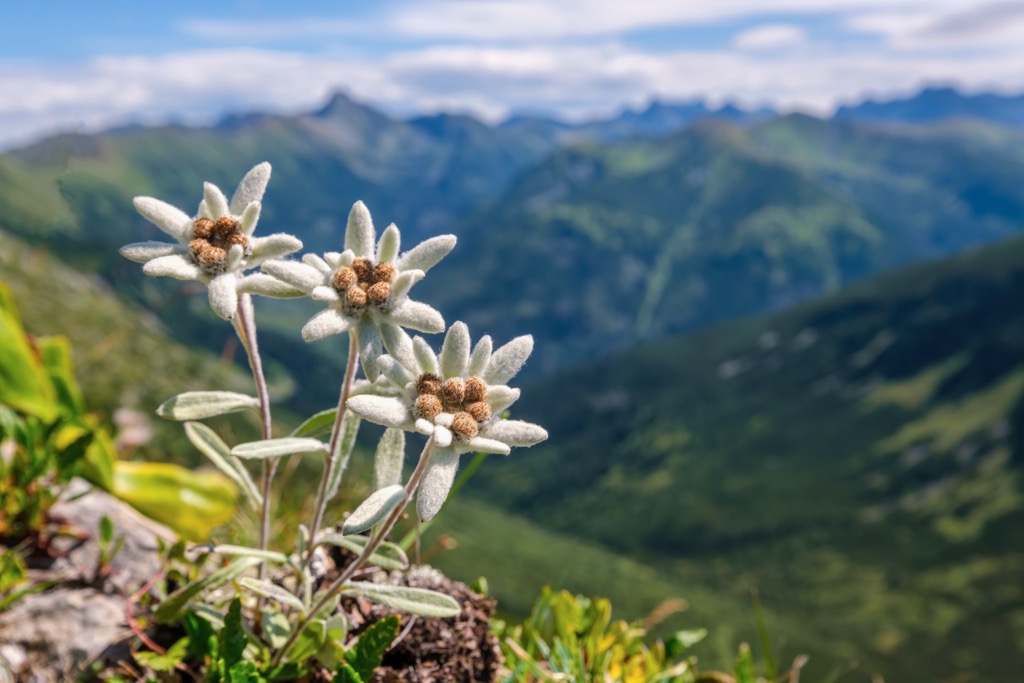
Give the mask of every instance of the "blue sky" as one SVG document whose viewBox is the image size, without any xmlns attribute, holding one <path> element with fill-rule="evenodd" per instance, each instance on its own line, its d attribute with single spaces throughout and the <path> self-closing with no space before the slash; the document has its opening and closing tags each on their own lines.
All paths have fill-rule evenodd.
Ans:
<svg viewBox="0 0 1024 683">
<path fill-rule="evenodd" d="M 968 91 L 1024 91 L 1024 2 L 1013 0 L 727 0 L 688 2 L 661 0 L 395 0 L 380 2 L 272 2 L 264 0 L 87 3 L 68 1 L 6 4 L 0 26 L 0 146 L 16 145 L 55 131 L 171 121 L 203 124 L 227 113 L 257 110 L 292 112 L 316 108 L 337 88 L 395 115 L 444 110 L 469 112 L 493 121 L 515 112 L 541 112 L 572 119 L 613 114 L 626 106 L 642 106 L 654 98 L 677 100 L 698 98 L 821 113 L 866 96 L 899 96 L 931 83 L 954 84 Z"/>
</svg>

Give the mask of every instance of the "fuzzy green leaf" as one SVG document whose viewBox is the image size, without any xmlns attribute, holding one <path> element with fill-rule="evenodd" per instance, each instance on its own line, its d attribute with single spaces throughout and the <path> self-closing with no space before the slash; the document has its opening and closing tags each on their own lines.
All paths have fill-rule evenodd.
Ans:
<svg viewBox="0 0 1024 683">
<path fill-rule="evenodd" d="M 216 588 L 236 578 L 248 570 L 258 565 L 260 560 L 253 558 L 242 558 L 208 575 L 183 586 L 166 597 L 160 604 L 154 614 L 155 619 L 161 623 L 172 623 L 176 621 L 184 609 L 205 590 Z"/>
<path fill-rule="evenodd" d="M 406 569 L 409 565 L 409 561 L 405 552 L 397 545 L 387 542 L 382 542 L 368 560 L 372 564 L 385 570 Z M 350 535 L 332 534 L 319 538 L 318 544 L 332 545 L 344 548 L 359 555 L 363 552 L 369 539 L 362 535 Z"/>
<path fill-rule="evenodd" d="M 397 507 L 406 500 L 407 496 L 404 487 L 400 484 L 395 484 L 381 489 L 374 492 L 353 511 L 345 521 L 342 528 L 343 533 L 348 534 L 357 533 L 368 529 L 381 521 Z"/>
<path fill-rule="evenodd" d="M 461 611 L 459 603 L 449 596 L 432 590 L 411 587 L 380 584 L 373 584 L 366 582 L 358 582 L 345 585 L 345 593 L 362 597 L 374 602 L 388 606 L 400 611 L 427 617 L 444 618 L 457 616 Z"/>
<path fill-rule="evenodd" d="M 294 455 L 300 455 L 314 453 L 324 454 L 328 448 L 323 442 L 310 438 L 286 437 L 245 443 L 234 447 L 231 452 L 234 456 L 246 459 L 263 459 Z"/>
<path fill-rule="evenodd" d="M 259 595 L 276 601 L 282 604 L 292 607 L 304 615 L 306 611 L 305 605 L 294 595 L 283 588 L 274 584 L 269 581 L 256 579 L 248 577 L 243 577 L 239 582 L 243 587 Z"/>
<path fill-rule="evenodd" d="M 156 412 L 159 416 L 167 419 L 183 421 L 188 420 L 197 420 L 259 407 L 259 400 L 255 397 L 234 392 L 220 391 L 197 391 L 183 393 L 169 399 L 159 406 Z"/>
</svg>

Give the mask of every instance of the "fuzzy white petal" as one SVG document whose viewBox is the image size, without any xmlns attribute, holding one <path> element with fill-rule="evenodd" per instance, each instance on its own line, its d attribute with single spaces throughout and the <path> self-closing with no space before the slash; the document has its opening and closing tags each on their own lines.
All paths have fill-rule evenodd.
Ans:
<svg viewBox="0 0 1024 683">
<path fill-rule="evenodd" d="M 439 447 L 444 448 L 451 445 L 453 438 L 453 434 L 451 430 L 444 426 L 440 425 L 435 425 L 433 433 L 435 444 Z"/>
<path fill-rule="evenodd" d="M 357 414 L 373 423 L 396 428 L 409 428 L 411 420 L 409 411 L 403 402 L 397 398 L 371 395 L 368 394 L 349 398 L 346 403 L 348 408 Z"/>
<path fill-rule="evenodd" d="M 489 387 L 486 394 L 485 401 L 489 404 L 494 415 L 499 415 L 506 410 L 518 400 L 520 396 L 520 390 L 516 388 L 512 388 L 502 385 L 498 385 Z"/>
<path fill-rule="evenodd" d="M 145 274 L 153 276 L 167 276 L 182 280 L 203 280 L 204 272 L 189 258 L 182 254 L 173 254 L 158 257 L 147 262 L 142 269 Z"/>
<path fill-rule="evenodd" d="M 186 248 L 178 244 L 154 241 L 145 241 L 147 242 L 133 243 L 121 247 L 119 251 L 120 255 L 132 261 L 139 263 L 145 263 L 159 257 L 175 254 L 185 254 Z"/>
<path fill-rule="evenodd" d="M 215 185 L 206 181 L 204 184 L 204 200 L 211 215 L 215 219 L 229 214 L 230 213 L 227 199 L 221 190 Z"/>
<path fill-rule="evenodd" d="M 373 259 L 375 233 L 370 213 L 362 201 L 358 201 L 353 205 L 348 218 L 345 239 L 345 247 L 352 250 L 357 257 Z"/>
<path fill-rule="evenodd" d="M 257 294 L 274 298 L 286 299 L 303 297 L 306 293 L 302 290 L 269 275 L 264 273 L 252 273 L 242 278 L 238 283 L 238 293 L 246 293 Z"/>
<path fill-rule="evenodd" d="M 385 376 L 395 385 L 399 387 L 403 387 L 414 380 L 415 378 L 404 365 L 389 355 L 382 355 L 377 362 L 381 373 Z"/>
<path fill-rule="evenodd" d="M 325 279 L 323 274 L 315 268 L 300 262 L 283 260 L 271 260 L 262 264 L 261 268 L 265 272 L 281 280 L 305 291 L 310 292 L 316 287 L 324 284 Z"/>
<path fill-rule="evenodd" d="M 531 335 L 523 335 L 512 340 L 494 352 L 482 377 L 487 384 L 497 385 L 504 384 L 518 373 L 532 352 L 533 346 L 533 339 Z"/>
<path fill-rule="evenodd" d="M 419 487 L 417 498 L 417 511 L 422 521 L 429 521 L 440 511 L 453 485 L 459 464 L 459 457 L 455 450 L 450 448 L 435 448 L 431 454 Z"/>
<path fill-rule="evenodd" d="M 485 437 L 477 436 L 467 441 L 465 448 L 472 451 L 503 455 L 508 455 L 511 449 L 508 445 L 499 441 Z"/>
<path fill-rule="evenodd" d="M 452 325 L 445 337 L 439 357 L 440 373 L 443 378 L 461 377 L 465 375 L 468 364 L 471 343 L 468 328 L 463 322 L 459 321 Z"/>
<path fill-rule="evenodd" d="M 308 253 L 301 256 L 301 261 L 306 264 L 315 268 L 325 274 L 330 274 L 332 271 L 332 267 L 322 258 L 318 254 Z"/>
<path fill-rule="evenodd" d="M 339 312 L 332 308 L 327 308 L 314 315 L 303 327 L 301 333 L 303 340 L 307 342 L 317 341 L 329 336 L 342 333 L 348 330 L 350 326 L 350 320 L 346 318 Z"/>
<path fill-rule="evenodd" d="M 428 420 L 424 418 L 420 418 L 415 421 L 415 430 L 425 435 L 429 435 L 433 433 L 434 425 Z"/>
<path fill-rule="evenodd" d="M 205 199 L 200 201 L 197 211 L 197 217 L 211 219 L 215 218 L 212 214 L 209 207 Z"/>
<path fill-rule="evenodd" d="M 163 201 L 150 197 L 141 196 L 134 198 L 133 203 L 137 211 L 150 222 L 172 237 L 186 243 L 191 236 L 192 219 L 179 209 Z"/>
<path fill-rule="evenodd" d="M 228 248 L 225 263 L 225 269 L 230 272 L 233 272 L 240 269 L 244 255 L 244 250 L 242 246 L 238 244 L 234 244 Z"/>
<path fill-rule="evenodd" d="M 261 211 L 261 202 L 252 202 L 243 208 L 239 220 L 240 228 L 243 233 L 248 236 L 252 235 L 258 222 Z"/>
<path fill-rule="evenodd" d="M 441 235 L 424 241 L 402 256 L 397 263 L 397 267 L 400 271 L 416 269 L 426 272 L 446 256 L 454 247 L 457 241 L 455 235 Z"/>
<path fill-rule="evenodd" d="M 388 318 L 397 325 L 427 333 L 438 333 L 444 330 L 444 320 L 440 312 L 425 303 L 404 299 L 389 313 Z"/>
<path fill-rule="evenodd" d="M 376 262 L 394 262 L 398 254 L 400 247 L 400 233 L 396 225 L 392 223 L 386 228 L 381 237 L 377 247 Z"/>
<path fill-rule="evenodd" d="M 488 334 L 479 339 L 470 356 L 469 365 L 467 372 L 467 376 L 479 376 L 484 373 L 491 358 L 492 346 L 492 339 Z"/>
<path fill-rule="evenodd" d="M 439 374 L 439 367 L 437 357 L 430 345 L 421 337 L 418 336 L 413 339 L 414 350 L 414 354 L 421 373 L 426 373 Z"/>
<path fill-rule="evenodd" d="M 236 314 L 238 303 L 238 294 L 237 289 L 238 277 L 233 273 L 224 273 L 213 278 L 209 283 L 208 288 L 209 300 L 211 307 L 217 315 L 226 320 L 231 320 Z"/>
<path fill-rule="evenodd" d="M 378 328 L 367 316 L 363 316 L 359 321 L 356 328 L 356 336 L 359 344 L 358 348 L 361 366 L 366 377 L 372 381 L 376 379 L 379 373 L 377 362 L 379 357 L 383 354 L 383 349 L 381 337 Z"/>
<path fill-rule="evenodd" d="M 482 431 L 481 436 L 503 442 L 511 446 L 526 447 L 532 446 L 547 439 L 549 434 L 539 425 L 523 421 L 499 419 L 493 422 Z"/>
<path fill-rule="evenodd" d="M 449 412 L 443 412 L 435 416 L 434 420 L 435 424 L 436 424 L 449 428 L 453 425 L 454 419 L 454 414 Z"/>
<path fill-rule="evenodd" d="M 409 270 L 398 273 L 391 284 L 391 297 L 395 300 L 399 300 L 408 293 L 414 284 L 423 279 L 425 273 L 421 270 Z"/>
<path fill-rule="evenodd" d="M 251 238 L 252 253 L 247 263 L 248 267 L 254 267 L 266 261 L 279 258 L 297 251 L 302 248 L 302 242 L 297 238 L 291 235 L 283 233 L 276 233 L 265 237 Z"/>
<path fill-rule="evenodd" d="M 271 165 L 266 161 L 255 166 L 247 172 L 239 184 L 230 202 L 230 211 L 234 214 L 239 214 L 252 203 L 261 201 L 271 176 Z"/>
<path fill-rule="evenodd" d="M 380 324 L 379 330 L 385 347 L 392 356 L 400 363 L 406 366 L 411 366 L 416 363 L 412 341 L 408 334 L 400 327 L 390 322 L 384 322 Z"/>
<path fill-rule="evenodd" d="M 341 298 L 337 291 L 333 287 L 323 286 L 322 285 L 314 288 L 310 293 L 311 298 L 318 301 L 331 302 L 339 302 Z"/>
</svg>

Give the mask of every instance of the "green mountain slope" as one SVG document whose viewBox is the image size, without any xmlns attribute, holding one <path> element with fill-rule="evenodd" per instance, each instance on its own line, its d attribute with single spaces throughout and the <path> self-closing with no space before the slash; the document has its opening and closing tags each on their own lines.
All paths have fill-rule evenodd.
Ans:
<svg viewBox="0 0 1024 683">
<path fill-rule="evenodd" d="M 721 123 L 701 123 L 675 136 L 653 141 L 565 148 L 522 176 L 498 202 L 467 220 L 460 233 L 464 238 L 445 268 L 422 284 L 425 292 L 477 328 L 505 338 L 528 328 L 542 340 L 530 371 L 548 372 L 641 340 L 697 328 L 712 322 L 779 308 L 844 285 L 867 274 L 1007 235 L 1024 228 L 1024 201 L 1018 191 L 1024 172 L 1024 135 L 973 124 L 920 130 L 793 117 L 782 118 L 743 130 Z"/>
<path fill-rule="evenodd" d="M 648 344 L 554 379 L 525 393 L 522 416 L 547 426 L 551 440 L 480 470 L 469 491 L 561 532 L 600 543 L 678 578 L 732 593 L 757 585 L 771 607 L 805 623 L 825 642 L 842 647 L 892 680 L 1011 680 L 1024 663 L 1024 489 L 1020 476 L 1024 470 L 1024 305 L 1024 239 L 1015 239 L 980 251 L 875 278 L 838 295 L 776 315 L 716 327 L 687 337 Z"/>
</svg>

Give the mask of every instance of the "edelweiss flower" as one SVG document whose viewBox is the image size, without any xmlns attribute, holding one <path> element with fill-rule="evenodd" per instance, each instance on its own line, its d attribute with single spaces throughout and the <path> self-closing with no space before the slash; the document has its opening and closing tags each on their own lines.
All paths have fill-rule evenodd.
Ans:
<svg viewBox="0 0 1024 683">
<path fill-rule="evenodd" d="M 465 324 L 457 321 L 447 332 L 439 358 L 421 337 L 408 341 L 392 351 L 396 355 L 380 357 L 380 370 L 392 383 L 403 388 L 401 397 L 362 395 L 347 400 L 348 409 L 375 423 L 434 436 L 434 446 L 417 495 L 417 509 L 422 520 L 429 520 L 439 511 L 452 486 L 461 454 L 468 452 L 508 454 L 513 446 L 532 446 L 546 439 L 548 433 L 538 425 L 522 421 L 504 419 L 499 416 L 519 398 L 521 392 L 505 385 L 516 375 L 532 352 L 532 336 L 519 336 L 492 353 L 492 338 L 484 335 L 470 353 L 470 336 Z"/>
<path fill-rule="evenodd" d="M 280 260 L 270 261 L 263 265 L 263 270 L 290 286 L 303 290 L 314 299 L 328 304 L 328 308 L 314 315 L 302 329 L 303 339 L 309 343 L 354 328 L 364 372 L 371 381 L 378 376 L 377 360 L 383 351 L 382 344 L 390 351 L 398 344 L 408 343 L 408 335 L 400 328 L 405 327 L 428 333 L 444 331 L 444 320 L 440 313 L 428 305 L 408 298 L 409 290 L 426 272 L 448 254 L 457 242 L 454 235 L 445 235 L 428 239 L 400 257 L 400 232 L 393 223 L 386 229 L 375 247 L 375 231 L 368 208 L 360 200 L 352 208 L 348 218 L 343 252 L 330 252 L 321 257 L 314 254 L 303 255 L 302 262 Z"/>
<path fill-rule="evenodd" d="M 143 273 L 155 276 L 169 276 L 181 280 L 197 280 L 207 284 L 211 308 L 221 317 L 230 321 L 236 314 L 239 294 L 253 293 L 282 298 L 302 296 L 303 292 L 288 286 L 264 274 L 240 275 L 244 270 L 256 267 L 269 259 L 282 257 L 301 248 L 302 244 L 296 237 L 284 233 L 254 238 L 252 234 L 260 214 L 262 197 L 270 177 L 270 163 L 262 163 L 251 169 L 242 180 L 229 203 L 219 188 L 211 183 L 204 183 L 204 196 L 195 219 L 165 202 L 149 197 L 136 197 L 133 204 L 142 216 L 176 240 L 177 244 L 153 241 L 129 244 L 120 249 L 121 256 L 144 264 Z"/>
</svg>

